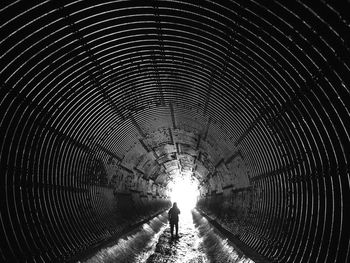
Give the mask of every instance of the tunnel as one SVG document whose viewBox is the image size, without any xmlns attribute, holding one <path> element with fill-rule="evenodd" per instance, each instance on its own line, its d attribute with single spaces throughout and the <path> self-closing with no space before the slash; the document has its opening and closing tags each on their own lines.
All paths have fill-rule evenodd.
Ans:
<svg viewBox="0 0 350 263">
<path fill-rule="evenodd" d="M 0 2 L 0 203 L 0 233 L 1 239 L 0 262 L 65 262 L 127 232 L 170 208 L 171 183 L 178 178 L 190 178 L 198 190 L 196 209 L 245 250 L 252 251 L 269 262 L 349 262 L 350 242 L 348 226 L 349 222 L 350 98 L 350 1 L 208 0 L 158 0 L 140 1 L 124 0 L 108 1 L 62 0 L 32 1 L 18 0 Z"/>
</svg>

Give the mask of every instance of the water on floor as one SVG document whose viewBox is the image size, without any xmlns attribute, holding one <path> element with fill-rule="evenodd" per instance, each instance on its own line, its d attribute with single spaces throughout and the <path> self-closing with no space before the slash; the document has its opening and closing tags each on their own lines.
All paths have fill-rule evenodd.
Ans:
<svg viewBox="0 0 350 263">
<path fill-rule="evenodd" d="M 237 251 L 232 244 L 213 228 L 206 219 L 199 214 L 195 209 L 191 212 L 185 212 L 181 214 L 179 225 L 179 238 L 172 239 L 170 233 L 170 229 L 167 218 L 167 213 L 163 213 L 117 241 L 106 248 L 101 249 L 98 253 L 85 262 L 91 263 L 100 262 L 140 263 L 215 263 L 229 263 L 231 262 L 250 263 L 254 262 Z"/>
</svg>

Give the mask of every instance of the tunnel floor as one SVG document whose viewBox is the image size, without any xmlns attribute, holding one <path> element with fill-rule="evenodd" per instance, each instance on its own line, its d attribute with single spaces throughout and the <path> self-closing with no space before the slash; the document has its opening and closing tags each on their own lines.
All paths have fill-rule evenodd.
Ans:
<svg viewBox="0 0 350 263">
<path fill-rule="evenodd" d="M 240 262 L 251 263 L 255 262 L 239 252 L 235 246 L 219 232 L 196 210 L 191 210 L 193 211 L 181 214 L 179 225 L 179 238 L 171 238 L 170 229 L 167 218 L 167 211 L 161 214 L 116 241 L 101 249 L 95 255 L 78 262 L 95 262 L 156 263 L 181 263 L 201 263 Z"/>
</svg>

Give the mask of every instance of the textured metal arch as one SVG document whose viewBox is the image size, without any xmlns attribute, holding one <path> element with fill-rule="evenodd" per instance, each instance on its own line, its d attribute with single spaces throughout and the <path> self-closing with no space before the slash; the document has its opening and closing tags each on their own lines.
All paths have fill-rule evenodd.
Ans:
<svg viewBox="0 0 350 263">
<path fill-rule="evenodd" d="M 231 218 L 236 227 L 231 229 L 248 246 L 269 260 L 279 262 L 347 262 L 349 258 L 349 235 L 346 230 L 349 189 L 349 104 L 350 98 L 348 74 L 350 70 L 349 29 L 349 3 L 338 1 L 268 1 L 261 0 L 236 1 L 124 1 L 84 1 L 20 1 L 0 4 L 0 139 L 1 168 L 0 195 L 1 204 L 0 231 L 4 241 L 0 251 L 1 259 L 10 261 L 23 260 L 47 261 L 68 259 L 92 246 L 125 230 L 118 213 L 133 203 L 142 214 L 130 214 L 128 220 L 135 220 L 150 208 L 163 209 L 167 204 L 167 184 L 173 177 L 183 173 L 190 173 L 199 180 L 201 193 L 200 208 Z M 219 200 L 232 200 L 233 214 L 222 206 Z M 114 211 L 115 197 L 120 199 L 118 208 Z"/>
</svg>

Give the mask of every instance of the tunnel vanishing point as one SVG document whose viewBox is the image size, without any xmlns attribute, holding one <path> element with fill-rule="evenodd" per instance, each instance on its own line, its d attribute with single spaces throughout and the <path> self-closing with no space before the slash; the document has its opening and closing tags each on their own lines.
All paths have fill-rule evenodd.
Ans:
<svg viewBox="0 0 350 263">
<path fill-rule="evenodd" d="M 349 168 L 350 156 L 350 1 L 288 1 L 268 0 L 172 1 L 168 0 L 126 1 L 27 1 L 0 1 L 0 231 L 0 262 L 58 262 L 67 261 L 101 243 L 124 233 L 143 220 L 149 219 L 170 207 L 168 184 L 177 177 L 190 176 L 197 183 L 200 194 L 197 205 L 200 211 L 213 215 L 219 225 L 226 229 L 244 245 L 271 262 L 349 262 L 350 184 Z"/>
</svg>

